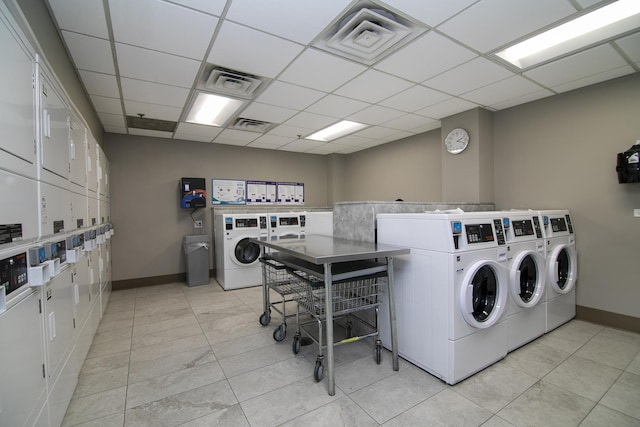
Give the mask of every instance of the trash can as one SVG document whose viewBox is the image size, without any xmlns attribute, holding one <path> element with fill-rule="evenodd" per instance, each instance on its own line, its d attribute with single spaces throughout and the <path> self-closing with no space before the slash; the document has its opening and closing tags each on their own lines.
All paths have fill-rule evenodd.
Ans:
<svg viewBox="0 0 640 427">
<path fill-rule="evenodd" d="M 187 286 L 193 286 L 204 285 L 209 283 L 209 251 L 210 241 L 208 235 L 189 235 L 184 237 L 183 243 L 185 255 Z"/>
</svg>

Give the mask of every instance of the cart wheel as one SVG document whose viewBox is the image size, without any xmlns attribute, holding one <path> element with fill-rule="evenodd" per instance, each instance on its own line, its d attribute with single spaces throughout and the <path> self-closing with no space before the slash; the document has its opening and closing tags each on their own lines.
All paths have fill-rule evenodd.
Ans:
<svg viewBox="0 0 640 427">
<path fill-rule="evenodd" d="M 375 359 L 377 364 L 379 364 L 381 363 L 381 359 L 382 353 L 381 355 L 382 345 L 380 341 L 378 341 L 376 342 L 375 351 Z"/>
<path fill-rule="evenodd" d="M 259 321 L 262 326 L 267 326 L 270 322 L 270 313 L 266 312 L 265 312 L 261 315 L 260 316 Z"/>
<path fill-rule="evenodd" d="M 300 334 L 297 334 L 293 336 L 292 350 L 294 354 L 298 354 L 300 352 L 301 346 L 301 338 Z"/>
<path fill-rule="evenodd" d="M 286 327 L 283 323 L 274 330 L 273 337 L 274 340 L 279 342 L 284 340 L 286 336 Z"/>
<path fill-rule="evenodd" d="M 314 374 L 314 378 L 316 382 L 320 382 L 323 378 L 323 366 L 321 361 L 317 360 L 315 365 Z"/>
</svg>

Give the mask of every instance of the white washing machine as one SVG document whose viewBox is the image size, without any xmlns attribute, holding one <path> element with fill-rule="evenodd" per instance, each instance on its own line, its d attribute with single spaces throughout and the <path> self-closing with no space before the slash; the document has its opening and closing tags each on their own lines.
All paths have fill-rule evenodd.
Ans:
<svg viewBox="0 0 640 427">
<path fill-rule="evenodd" d="M 320 235 L 329 236 L 333 236 L 333 211 L 312 211 L 310 212 L 306 212 L 306 226 L 305 233 L 308 234 Z"/>
<path fill-rule="evenodd" d="M 250 238 L 268 237 L 267 214 L 257 214 L 246 213 L 242 214 L 214 214 L 214 233 L 216 264 L 216 279 L 225 290 L 257 286 L 262 284 L 262 269 L 259 261 L 260 253 L 260 246 L 249 241 Z"/>
<path fill-rule="evenodd" d="M 455 384 L 499 360 L 507 354 L 506 326 L 503 321 L 508 297 L 507 251 L 501 215 L 495 212 L 468 213 L 378 214 L 377 219 L 378 242 L 411 248 L 411 254 L 394 258 L 394 287 L 399 355 L 450 384 Z M 380 308 L 380 330 L 384 346 L 390 347 L 386 293 L 383 293 Z"/>
<path fill-rule="evenodd" d="M 281 212 L 277 213 L 272 213 L 268 214 L 269 226 L 269 239 L 278 239 L 287 238 L 298 239 L 305 235 L 306 227 L 306 212 Z"/>
<path fill-rule="evenodd" d="M 505 321 L 507 329 L 507 351 L 512 351 L 544 334 L 546 329 L 545 285 L 546 279 L 545 254 L 545 244 L 541 220 L 537 212 L 529 211 L 504 211 L 502 215 L 507 247 L 509 279 L 509 296 Z"/>
<path fill-rule="evenodd" d="M 541 210 L 539 214 L 543 223 L 543 231 L 545 239 L 546 263 L 546 290 L 545 295 L 546 317 L 546 333 L 575 318 L 576 310 L 576 298 L 575 289 L 578 271 L 577 254 L 575 247 L 575 234 L 569 211 L 565 210 Z"/>
</svg>

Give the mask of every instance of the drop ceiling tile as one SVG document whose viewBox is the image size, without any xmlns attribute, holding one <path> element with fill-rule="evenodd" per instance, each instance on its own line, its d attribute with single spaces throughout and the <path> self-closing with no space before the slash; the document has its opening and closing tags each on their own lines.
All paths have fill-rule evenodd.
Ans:
<svg viewBox="0 0 640 427">
<path fill-rule="evenodd" d="M 352 146 L 335 143 L 331 143 L 323 146 L 316 147 L 305 152 L 310 154 L 314 154 L 325 155 L 335 153 L 340 153 L 344 154 L 359 151 L 359 148 Z"/>
<path fill-rule="evenodd" d="M 113 98 L 91 95 L 90 97 L 93 105 L 97 113 L 104 113 L 124 115 L 123 114 L 122 106 L 120 98 Z"/>
<path fill-rule="evenodd" d="M 252 102 L 241 114 L 242 117 L 274 123 L 282 123 L 297 113 L 297 110 L 269 105 L 256 102 Z"/>
<path fill-rule="evenodd" d="M 280 146 L 280 150 L 287 151 L 304 152 L 327 145 L 329 145 L 328 143 L 310 140 L 304 139 L 300 139 L 292 142 L 281 147 Z"/>
<path fill-rule="evenodd" d="M 126 77 L 187 88 L 191 88 L 201 63 L 202 62 L 165 53 L 123 44 L 116 42 L 116 49 L 120 74 L 122 77 Z"/>
<path fill-rule="evenodd" d="M 194 140 L 204 142 L 210 142 L 217 136 L 218 136 L 223 129 L 218 127 L 194 124 L 182 122 L 178 124 L 174 137 L 174 139 Z"/>
<path fill-rule="evenodd" d="M 236 70 L 257 75 L 274 78 L 303 50 L 303 46 L 262 32 L 227 21 L 225 21 L 218 34 L 212 48 L 207 61 L 219 65 Z"/>
<path fill-rule="evenodd" d="M 500 110 L 523 104 L 554 95 L 554 92 L 545 89 L 540 91 L 518 97 L 512 98 L 506 101 L 497 103 L 490 107 L 496 110 Z"/>
<path fill-rule="evenodd" d="M 437 129 L 441 128 L 441 122 L 440 120 L 436 120 L 431 122 L 427 123 L 422 126 L 415 128 L 411 129 L 411 131 L 416 133 L 417 134 L 423 133 Z"/>
<path fill-rule="evenodd" d="M 295 140 L 289 137 L 286 137 L 274 135 L 270 135 L 262 135 L 247 146 L 257 148 L 264 148 L 275 149 L 287 144 Z"/>
<path fill-rule="evenodd" d="M 497 48 L 575 13 L 575 9 L 568 0 L 544 0 L 530 1 L 522 0 L 518 1 L 508 0 L 484 0 L 478 2 L 450 20 L 439 26 L 438 30 L 456 39 L 478 51 L 484 53 Z"/>
<path fill-rule="evenodd" d="M 105 132 L 110 133 L 127 134 L 127 128 L 123 126 L 122 127 L 116 126 L 110 126 L 104 125 L 103 127 L 105 131 Z"/>
<path fill-rule="evenodd" d="M 436 1 L 395 0 L 384 0 L 388 5 L 397 9 L 400 11 L 433 27 L 437 25 L 464 9 L 477 0 L 458 0 Z"/>
<path fill-rule="evenodd" d="M 368 70 L 334 92 L 335 94 L 344 96 L 367 102 L 376 103 L 400 91 L 412 86 L 410 82 L 381 72 L 376 70 Z"/>
<path fill-rule="evenodd" d="M 173 137 L 171 132 L 144 129 L 132 128 L 128 129 L 130 135 L 147 136 L 157 138 L 165 138 L 169 139 Z"/>
<path fill-rule="evenodd" d="M 437 33 L 430 31 L 402 49 L 396 52 L 375 65 L 376 69 L 416 82 L 421 82 L 467 61 L 477 56 L 474 52 Z"/>
<path fill-rule="evenodd" d="M 269 33 L 295 41 L 302 44 L 307 44 L 317 36 L 349 3 L 342 0 L 326 0 L 315 2 L 307 2 L 296 0 L 259 1 L 251 0 L 234 0 L 228 10 L 226 18 Z"/>
<path fill-rule="evenodd" d="M 398 131 L 397 129 L 393 129 L 381 126 L 372 126 L 363 130 L 353 134 L 353 135 L 366 138 L 368 139 L 379 140 L 386 138 L 397 133 Z"/>
<path fill-rule="evenodd" d="M 471 91 L 503 79 L 513 76 L 513 73 L 498 65 L 483 58 L 479 57 L 422 83 L 427 86 L 450 94 L 457 95 Z"/>
<path fill-rule="evenodd" d="M 584 9 L 591 6 L 602 2 L 602 0 L 576 0 L 577 3 Z"/>
<path fill-rule="evenodd" d="M 419 133 L 414 129 L 421 129 L 429 126 L 435 123 L 439 123 L 439 121 L 422 116 L 410 114 L 408 114 L 398 118 L 384 122 L 382 126 L 398 130 L 402 130 L 414 133 Z"/>
<path fill-rule="evenodd" d="M 493 107 L 498 104 L 504 103 L 510 100 L 522 97 L 535 93 L 541 93 L 540 97 L 552 95 L 552 92 L 520 76 L 514 76 L 504 80 L 491 84 L 471 92 L 465 93 L 462 97 L 478 104 Z"/>
<path fill-rule="evenodd" d="M 102 38 L 108 39 L 109 35 L 102 0 L 84 0 L 80 2 L 65 0 L 47 0 L 61 29 Z"/>
<path fill-rule="evenodd" d="M 399 117 L 405 114 L 403 112 L 382 106 L 374 105 L 347 117 L 348 120 L 356 121 L 356 122 L 374 125 Z"/>
<path fill-rule="evenodd" d="M 120 78 L 124 100 L 129 100 L 183 108 L 190 91 L 188 89 L 172 86 L 126 78 Z"/>
<path fill-rule="evenodd" d="M 410 137 L 415 135 L 416 134 L 412 132 L 402 131 L 396 131 L 396 133 L 386 138 L 381 139 L 381 141 L 389 142 L 398 140 Z"/>
<path fill-rule="evenodd" d="M 98 113 L 98 117 L 99 117 L 102 124 L 106 126 L 127 127 L 123 116 L 114 114 L 102 113 Z"/>
<path fill-rule="evenodd" d="M 633 62 L 640 65 L 640 33 L 637 33 L 618 40 L 615 42 L 629 59 Z"/>
<path fill-rule="evenodd" d="M 298 110 L 302 110 L 323 97 L 325 93 L 311 89 L 289 84 L 284 82 L 274 81 L 263 93 L 258 96 L 257 101 L 267 104 Z"/>
<path fill-rule="evenodd" d="M 451 96 L 426 87 L 419 85 L 417 85 L 384 100 L 378 104 L 384 106 L 407 112 L 413 112 L 442 101 L 450 97 Z"/>
<path fill-rule="evenodd" d="M 351 134 L 331 142 L 333 144 L 334 142 L 341 145 L 350 146 L 361 146 L 374 140 L 373 138 L 368 138 L 360 136 L 353 134 Z"/>
<path fill-rule="evenodd" d="M 605 71 L 559 85 L 552 87 L 557 92 L 564 92 L 576 89 L 620 77 L 636 72 L 630 65 L 626 65 L 621 67 Z"/>
<path fill-rule="evenodd" d="M 414 113 L 436 119 L 440 119 L 478 107 L 477 104 L 458 98 L 453 97 L 449 99 L 421 110 Z"/>
<path fill-rule="evenodd" d="M 371 104 L 343 97 L 335 95 L 328 95 L 317 102 L 307 108 L 306 111 L 338 118 L 350 115 L 371 105 Z"/>
<path fill-rule="evenodd" d="M 278 78 L 279 80 L 328 92 L 332 91 L 366 70 L 365 66 L 348 61 L 315 49 L 306 49 L 299 57 L 294 60 Z"/>
<path fill-rule="evenodd" d="M 79 73 L 83 83 L 89 95 L 95 95 L 116 98 L 120 96 L 118 86 L 115 75 L 111 75 L 87 71 L 79 70 Z"/>
<path fill-rule="evenodd" d="M 128 100 L 124 100 L 124 103 L 126 115 L 132 116 L 136 116 L 140 114 L 144 114 L 144 117 L 162 120 L 175 121 L 179 120 L 182 112 L 181 108 L 174 107 L 140 102 Z"/>
<path fill-rule="evenodd" d="M 231 143 L 235 145 L 245 145 L 261 136 L 261 134 L 253 132 L 250 132 L 232 129 L 225 129 L 215 138 L 214 142 Z M 239 143 L 237 144 L 230 141 L 236 141 Z"/>
<path fill-rule="evenodd" d="M 268 132 L 268 135 L 273 135 L 291 138 L 292 140 L 304 137 L 314 132 L 314 129 L 306 128 L 284 125 L 279 125 L 273 129 Z"/>
<path fill-rule="evenodd" d="M 524 75 L 545 86 L 553 88 L 565 84 L 627 65 L 626 61 L 608 44 L 599 46 L 539 67 L 524 73 Z"/>
<path fill-rule="evenodd" d="M 305 112 L 301 112 L 288 120 L 283 124 L 290 126 L 296 126 L 306 128 L 316 129 L 319 130 L 332 124 L 336 123 L 336 119 L 331 117 Z"/>
<path fill-rule="evenodd" d="M 227 0 L 171 0 L 174 2 L 200 11 L 218 16 L 221 16 L 225 6 Z"/>
<path fill-rule="evenodd" d="M 63 38 L 72 56 L 75 66 L 79 69 L 110 74 L 115 74 L 115 70 L 110 42 L 104 39 L 79 34 L 66 31 L 62 31 Z"/>
<path fill-rule="evenodd" d="M 217 24 L 218 18 L 177 5 L 159 0 L 109 0 L 112 25 L 115 41 L 161 51 L 199 60 L 203 58 Z"/>
</svg>

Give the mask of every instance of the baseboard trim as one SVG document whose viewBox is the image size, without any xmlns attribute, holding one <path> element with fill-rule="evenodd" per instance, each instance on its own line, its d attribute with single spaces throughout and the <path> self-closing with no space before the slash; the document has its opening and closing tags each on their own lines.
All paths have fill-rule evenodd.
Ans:
<svg viewBox="0 0 640 427">
<path fill-rule="evenodd" d="M 122 280 L 112 281 L 112 290 L 124 290 L 137 288 L 178 282 L 182 282 L 186 283 L 186 273 L 180 273 L 178 274 L 166 275 Z M 215 270 L 209 270 L 209 277 L 215 277 Z"/>
<path fill-rule="evenodd" d="M 637 333 L 640 333 L 640 318 L 616 313 L 610 312 L 588 307 L 576 305 L 576 317 L 577 319 L 625 330 Z"/>
</svg>

